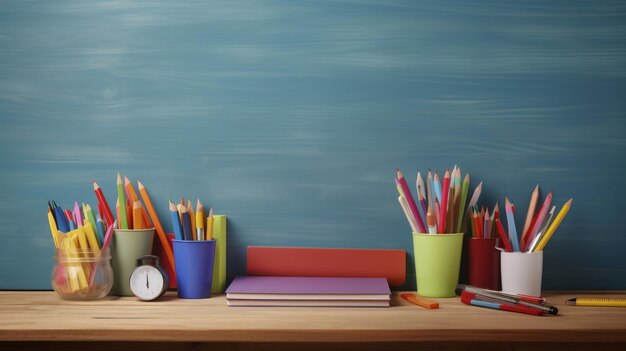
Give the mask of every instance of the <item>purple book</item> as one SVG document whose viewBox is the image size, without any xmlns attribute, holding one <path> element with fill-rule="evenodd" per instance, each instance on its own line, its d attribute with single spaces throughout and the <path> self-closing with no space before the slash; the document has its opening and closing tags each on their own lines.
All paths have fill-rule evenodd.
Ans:
<svg viewBox="0 0 626 351">
<path fill-rule="evenodd" d="M 353 300 L 364 301 L 368 300 L 389 301 L 391 294 L 386 278 L 356 278 L 324 277 L 284 277 L 262 276 L 239 276 L 233 281 L 226 291 L 227 299 L 266 300 L 319 300 L 340 301 Z"/>
</svg>

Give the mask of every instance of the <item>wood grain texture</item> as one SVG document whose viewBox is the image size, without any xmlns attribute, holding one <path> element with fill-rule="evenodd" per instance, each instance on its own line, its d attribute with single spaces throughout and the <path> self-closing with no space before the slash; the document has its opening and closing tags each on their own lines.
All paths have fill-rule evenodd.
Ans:
<svg viewBox="0 0 626 351">
<path fill-rule="evenodd" d="M 596 308 L 566 306 L 563 301 L 582 294 L 555 293 L 547 294 L 549 302 L 559 306 L 559 316 L 538 317 L 467 306 L 462 304 L 459 298 L 438 299 L 441 307 L 437 310 L 426 310 L 407 303 L 394 294 L 391 308 L 227 308 L 224 295 L 202 300 L 178 300 L 171 291 L 162 300 L 154 302 L 141 302 L 133 298 L 107 298 L 103 300 L 87 302 L 64 301 L 52 292 L 0 292 L 0 343 L 17 348 L 45 342 L 50 348 L 57 342 L 69 342 L 78 347 L 92 342 L 110 346 L 122 342 L 132 343 L 139 349 L 152 343 L 169 343 L 173 346 L 184 343 L 239 346 L 253 343 L 270 347 L 290 345 L 294 346 L 317 343 L 330 347 L 367 345 L 384 349 L 400 349 L 414 345 L 428 346 L 442 344 L 462 346 L 466 344 L 482 345 L 486 348 L 517 345 L 533 345 L 540 349 L 543 344 L 570 345 L 572 350 L 583 344 L 596 343 L 609 349 L 619 345 L 626 346 L 626 308 Z"/>
</svg>

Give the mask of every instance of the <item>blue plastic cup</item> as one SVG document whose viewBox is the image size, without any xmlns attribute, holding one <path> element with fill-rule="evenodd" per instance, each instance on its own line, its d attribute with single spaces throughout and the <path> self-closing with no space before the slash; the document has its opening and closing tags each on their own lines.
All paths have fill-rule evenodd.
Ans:
<svg viewBox="0 0 626 351">
<path fill-rule="evenodd" d="M 175 263 L 179 298 L 192 299 L 209 298 L 211 294 L 212 280 L 215 252 L 215 240 L 198 241 L 182 240 L 172 240 L 175 259 Z"/>
</svg>

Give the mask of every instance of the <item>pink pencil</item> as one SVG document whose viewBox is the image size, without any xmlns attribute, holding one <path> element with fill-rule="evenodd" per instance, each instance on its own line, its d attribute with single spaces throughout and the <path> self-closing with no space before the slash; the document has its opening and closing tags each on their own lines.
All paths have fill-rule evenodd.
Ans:
<svg viewBox="0 0 626 351">
<path fill-rule="evenodd" d="M 526 240 L 524 240 L 522 250 L 525 250 L 528 245 L 532 242 L 542 224 L 549 209 L 551 201 L 553 196 L 552 192 L 549 192 L 545 199 L 537 217 L 537 219 L 534 224 L 527 236 Z"/>
<path fill-rule="evenodd" d="M 441 213 L 439 219 L 439 224 L 438 229 L 439 233 L 446 233 L 446 219 L 448 199 L 450 182 L 450 172 L 447 168 L 443 179 L 442 190 L 442 200 L 440 209 Z"/>
<path fill-rule="evenodd" d="M 73 212 L 73 214 L 74 220 L 78 228 L 83 226 L 83 220 L 81 214 L 80 208 L 76 200 L 75 202 Z"/>
<path fill-rule="evenodd" d="M 399 182 L 402 191 L 409 205 L 411 213 L 416 220 L 419 229 L 421 233 L 428 233 L 428 232 L 422 220 L 418 210 L 414 199 L 409 189 L 405 179 L 402 173 L 398 167 L 397 172 L 397 178 Z"/>
</svg>

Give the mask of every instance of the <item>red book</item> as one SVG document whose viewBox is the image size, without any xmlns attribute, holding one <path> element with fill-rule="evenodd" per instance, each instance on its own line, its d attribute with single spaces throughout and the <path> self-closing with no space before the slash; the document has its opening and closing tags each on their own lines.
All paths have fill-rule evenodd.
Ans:
<svg viewBox="0 0 626 351">
<path fill-rule="evenodd" d="M 247 274 L 254 276 L 329 277 L 385 277 L 391 286 L 399 286 L 404 283 L 406 276 L 406 255 L 405 250 L 377 249 L 310 248 L 270 247 L 249 246 L 247 250 Z"/>
</svg>

